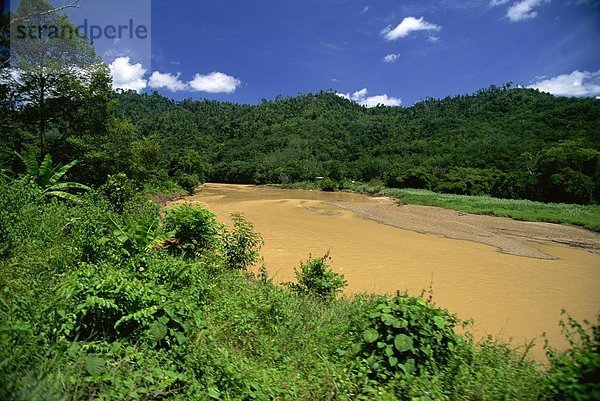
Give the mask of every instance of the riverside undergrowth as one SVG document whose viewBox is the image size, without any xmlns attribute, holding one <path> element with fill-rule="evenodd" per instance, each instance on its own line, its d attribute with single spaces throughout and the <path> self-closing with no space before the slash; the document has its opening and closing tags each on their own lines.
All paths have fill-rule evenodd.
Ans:
<svg viewBox="0 0 600 401">
<path fill-rule="evenodd" d="M 337 290 L 322 294 L 321 288 L 340 288 L 342 278 L 331 275 L 325 263 L 309 270 L 305 267 L 327 258 L 312 259 L 298 270 L 298 286 L 277 287 L 264 275 L 256 276 L 248 269 L 259 261 L 260 237 L 243 217 L 236 214 L 234 227 L 218 225 L 212 213 L 198 206 L 179 206 L 161 214 L 159 206 L 138 196 L 107 197 L 103 191 L 90 190 L 75 203 L 44 197 L 36 185 L 26 180 L 0 180 L 0 400 L 77 400 L 81 399 L 198 400 L 219 399 L 362 400 L 419 399 L 423 400 L 592 399 L 598 395 L 598 325 L 591 330 L 568 320 L 573 347 L 566 352 L 552 351 L 547 369 L 528 358 L 524 351 L 491 339 L 477 343 L 468 335 L 458 335 L 454 328 L 462 323 L 452 314 L 420 298 L 400 294 L 393 297 L 377 295 L 336 296 Z"/>
</svg>

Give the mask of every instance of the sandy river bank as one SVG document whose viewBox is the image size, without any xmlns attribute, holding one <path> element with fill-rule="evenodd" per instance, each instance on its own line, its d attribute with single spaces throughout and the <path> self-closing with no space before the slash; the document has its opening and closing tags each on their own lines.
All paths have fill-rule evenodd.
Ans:
<svg viewBox="0 0 600 401">
<path fill-rule="evenodd" d="M 488 216 L 480 216 L 432 207 L 409 205 L 398 206 L 392 199 L 369 197 L 357 194 L 278 189 L 240 185 L 206 184 L 193 195 L 173 202 L 200 202 L 215 212 L 221 221 L 228 222 L 229 213 L 240 211 L 254 224 L 265 240 L 263 254 L 267 269 L 277 282 L 293 280 L 293 268 L 311 254 L 319 256 L 330 250 L 334 270 L 344 274 L 349 284 L 346 293 L 370 292 L 392 293 L 398 290 L 416 294 L 432 285 L 434 302 L 466 319 L 475 319 L 474 331 L 477 336 L 492 335 L 512 340 L 515 345 L 520 345 L 531 339 L 539 339 L 542 333 L 547 332 L 551 341 L 558 346 L 563 345 L 558 326 L 561 309 L 565 308 L 577 319 L 595 319 L 600 307 L 600 235 L 584 229 L 545 223 L 532 223 Z M 537 347 L 534 354 L 541 356 L 541 348 Z"/>
</svg>

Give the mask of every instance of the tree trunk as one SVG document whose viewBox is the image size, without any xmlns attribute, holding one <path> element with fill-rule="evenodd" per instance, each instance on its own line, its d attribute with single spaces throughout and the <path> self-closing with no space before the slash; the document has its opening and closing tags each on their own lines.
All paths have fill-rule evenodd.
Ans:
<svg viewBox="0 0 600 401">
<path fill-rule="evenodd" d="M 39 126 L 40 140 L 41 156 L 41 160 L 43 160 L 47 152 L 46 146 L 45 129 L 45 82 L 43 67 L 43 60 L 42 65 L 40 76 L 40 87 L 39 110 Z"/>
</svg>

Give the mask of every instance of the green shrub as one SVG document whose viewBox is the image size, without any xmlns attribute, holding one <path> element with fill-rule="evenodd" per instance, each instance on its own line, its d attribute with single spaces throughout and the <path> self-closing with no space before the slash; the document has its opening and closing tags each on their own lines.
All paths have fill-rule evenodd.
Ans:
<svg viewBox="0 0 600 401">
<path fill-rule="evenodd" d="M 154 249 L 159 247 L 173 235 L 174 231 L 164 233 L 159 225 L 159 218 L 149 218 L 143 215 L 135 217 L 127 214 L 122 216 L 122 223 L 111 219 L 112 227 L 113 225 L 112 237 L 123 251 L 125 255 L 129 256 Z M 109 242 L 107 237 L 106 242 Z"/>
<path fill-rule="evenodd" d="M 191 195 L 194 193 L 195 189 L 200 183 L 200 181 L 196 175 L 194 174 L 181 173 L 181 174 L 177 176 L 176 181 L 179 186 L 185 190 L 186 190 L 189 195 Z"/>
<path fill-rule="evenodd" d="M 171 208 L 167 210 L 164 221 L 164 225 L 166 230 L 173 233 L 174 242 L 168 246 L 170 251 L 177 255 L 183 255 L 187 257 L 195 257 L 212 248 L 217 242 L 217 237 L 220 227 L 215 218 L 215 214 L 199 205 L 191 206 L 186 204 Z"/>
<path fill-rule="evenodd" d="M 323 299 L 330 300 L 335 298 L 347 284 L 343 275 L 333 272 L 327 261 L 331 259 L 328 251 L 324 256 L 314 259 L 310 256 L 308 260 L 300 263 L 300 269 L 294 268 L 297 283 L 287 283 L 288 287 L 299 293 L 315 295 Z"/>
<path fill-rule="evenodd" d="M 568 400 L 583 401 L 600 399 L 600 316 L 594 326 L 585 321 L 582 325 L 564 312 L 560 323 L 562 331 L 571 346 L 567 351 L 558 351 L 551 348 L 546 344 L 547 354 L 551 365 L 549 371 L 548 391 L 554 400 Z"/>
<path fill-rule="evenodd" d="M 397 376 L 413 375 L 419 371 L 426 370 L 436 371 L 447 362 L 451 354 L 461 341 L 458 335 L 453 332 L 458 320 L 446 311 L 432 306 L 419 297 L 403 296 L 396 297 L 381 301 L 368 315 L 367 321 L 362 331 L 362 356 L 367 364 L 369 375 L 377 380 L 385 381 Z"/>
<path fill-rule="evenodd" d="M 436 186 L 435 190 L 441 192 L 462 195 L 484 195 L 492 193 L 493 189 L 501 182 L 502 173 L 498 170 L 494 168 L 485 169 L 461 167 L 454 167 L 449 170 L 442 178 L 440 182 Z"/>
<path fill-rule="evenodd" d="M 114 175 L 109 175 L 107 181 L 100 188 L 101 191 L 108 200 L 116 212 L 123 212 L 125 206 L 133 200 L 136 194 L 136 190 L 134 182 L 127 177 L 125 173 L 119 173 Z"/>
<path fill-rule="evenodd" d="M 473 343 L 472 338 L 466 338 L 466 343 L 462 346 L 454 349 L 447 364 L 438 376 L 442 380 L 443 388 L 449 399 L 459 401 L 483 400 L 490 401 L 519 400 L 537 401 L 545 399 L 543 389 L 546 378 L 543 368 L 529 357 L 528 353 L 534 344 L 530 343 L 520 349 L 509 343 L 505 343 L 489 337 L 478 343 Z"/>
<path fill-rule="evenodd" d="M 338 183 L 333 180 L 329 178 L 325 178 L 320 181 L 319 182 L 319 188 L 323 191 L 332 192 L 338 189 L 339 187 Z"/>
<path fill-rule="evenodd" d="M 430 189 L 434 180 L 434 177 L 429 170 L 419 167 L 396 167 L 384 174 L 384 181 L 386 186 L 392 188 L 407 188 L 426 189 Z"/>
<path fill-rule="evenodd" d="M 254 231 L 252 223 L 248 221 L 239 213 L 232 213 L 233 229 L 225 232 L 224 239 L 224 251 L 228 266 L 232 269 L 241 270 L 245 270 L 259 260 L 260 255 L 259 251 L 264 242 L 261 236 Z"/>
<path fill-rule="evenodd" d="M 76 262 L 97 260 L 109 251 L 101 239 L 109 233 L 112 212 L 104 197 L 95 191 L 90 191 L 78 197 L 79 202 L 68 204 L 53 198 L 46 198 L 39 196 L 41 192 L 37 185 L 25 180 L 0 182 L 0 255 L 10 257 L 13 264 L 22 267 L 17 271 L 37 276 L 42 272 L 61 271 Z M 17 279 L 17 274 L 12 277 Z"/>
<path fill-rule="evenodd" d="M 43 205 L 42 192 L 40 188 L 32 182 L 27 180 L 14 180 L 0 176 L 0 256 L 6 255 L 12 251 L 15 245 L 19 244 L 27 235 L 30 230 L 25 227 L 19 227 L 18 223 L 22 221 L 25 210 L 36 210 Z"/>
<path fill-rule="evenodd" d="M 184 301 L 180 294 L 171 292 L 168 287 L 136 275 L 128 269 L 107 263 L 97 265 L 88 264 L 80 266 L 77 270 L 62 287 L 59 293 L 61 307 L 56 311 L 59 324 L 56 334 L 70 340 L 87 341 L 94 340 L 115 341 L 119 339 L 130 339 L 135 342 L 146 341 L 151 344 L 170 347 L 174 344 L 181 344 L 185 341 L 184 333 L 190 324 L 199 323 L 198 311 L 192 303 Z"/>
</svg>

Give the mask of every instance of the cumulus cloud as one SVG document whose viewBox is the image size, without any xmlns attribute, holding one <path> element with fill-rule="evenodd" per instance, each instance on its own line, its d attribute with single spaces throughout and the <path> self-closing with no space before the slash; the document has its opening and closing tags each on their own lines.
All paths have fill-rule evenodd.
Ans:
<svg viewBox="0 0 600 401">
<path fill-rule="evenodd" d="M 148 86 L 157 89 L 164 88 L 168 89 L 173 92 L 184 90 L 188 89 L 188 85 L 184 82 L 179 79 L 180 73 L 177 73 L 176 75 L 169 73 L 162 73 L 155 70 L 150 77 L 148 81 Z"/>
<path fill-rule="evenodd" d="M 189 85 L 192 90 L 211 93 L 233 93 L 242 82 L 238 79 L 220 72 L 212 72 L 206 75 L 196 74 L 193 80 L 189 81 Z"/>
<path fill-rule="evenodd" d="M 558 76 L 538 81 L 528 87 L 559 96 L 576 97 L 596 97 L 600 96 L 600 70 L 593 72 L 575 70 L 569 74 L 558 75 Z"/>
<path fill-rule="evenodd" d="M 491 0 L 489 4 L 492 7 L 503 5 L 509 2 L 511 0 Z"/>
<path fill-rule="evenodd" d="M 528 20 L 536 17 L 538 13 L 535 9 L 542 5 L 550 2 L 550 0 L 522 0 L 515 3 L 509 7 L 506 14 L 509 19 L 513 22 Z"/>
<path fill-rule="evenodd" d="M 417 18 L 410 16 L 405 18 L 394 28 L 389 26 L 382 30 L 382 34 L 386 40 L 391 41 L 406 37 L 412 32 L 419 31 L 438 31 L 442 28 L 440 26 L 426 21 L 423 17 Z"/>
<path fill-rule="evenodd" d="M 391 53 L 393 54 L 389 54 L 383 57 L 383 61 L 386 63 L 393 63 L 399 59 L 400 55 L 399 53 Z"/>
<path fill-rule="evenodd" d="M 109 66 L 110 73 L 112 77 L 112 89 L 129 89 L 139 92 L 147 86 L 147 81 L 143 78 L 146 71 L 140 63 L 132 64 L 129 56 L 123 56 L 115 59 Z"/>
<path fill-rule="evenodd" d="M 375 107 L 379 105 L 390 106 L 400 106 L 401 102 L 400 98 L 390 97 L 386 94 L 378 95 L 368 97 L 363 100 L 361 104 L 369 108 L 371 107 Z"/>
<path fill-rule="evenodd" d="M 109 66 L 110 71 L 112 78 L 112 85 L 113 89 L 123 89 L 134 90 L 139 92 L 147 87 L 155 89 L 160 89 L 164 88 L 174 92 L 186 90 L 191 91 L 214 93 L 233 93 L 241 83 L 239 79 L 220 72 L 214 72 L 204 75 L 197 73 L 191 81 L 185 82 L 180 79 L 180 73 L 175 74 L 156 71 L 153 72 L 148 79 L 143 78 L 147 71 L 140 63 L 132 64 L 129 56 L 122 56 L 115 59 Z"/>
<path fill-rule="evenodd" d="M 391 97 L 386 94 L 371 96 L 367 96 L 368 92 L 368 88 L 364 88 L 351 94 L 335 93 L 339 96 L 355 102 L 363 106 L 369 107 L 375 107 L 379 105 L 390 106 L 401 106 L 401 99 L 399 98 Z"/>
</svg>

